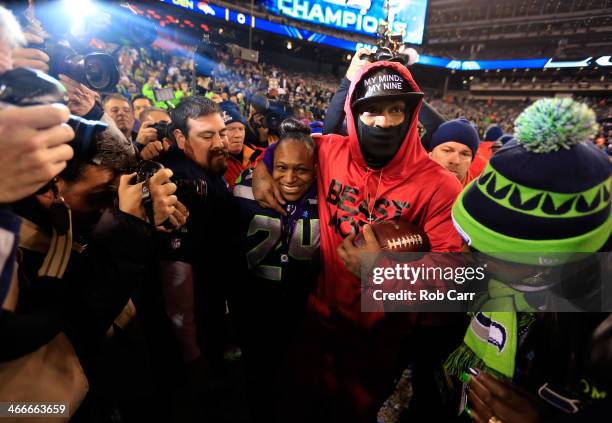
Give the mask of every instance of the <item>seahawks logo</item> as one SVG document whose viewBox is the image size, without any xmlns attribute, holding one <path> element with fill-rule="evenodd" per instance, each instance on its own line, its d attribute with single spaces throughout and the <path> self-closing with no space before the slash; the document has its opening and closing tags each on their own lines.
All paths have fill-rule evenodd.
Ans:
<svg viewBox="0 0 612 423">
<path fill-rule="evenodd" d="M 500 323 L 493 320 L 482 312 L 478 312 L 471 321 L 470 326 L 471 329 L 474 334 L 483 341 L 493 345 L 497 348 L 499 354 L 501 354 L 506 346 L 507 338 L 507 332 L 505 327 Z"/>
</svg>

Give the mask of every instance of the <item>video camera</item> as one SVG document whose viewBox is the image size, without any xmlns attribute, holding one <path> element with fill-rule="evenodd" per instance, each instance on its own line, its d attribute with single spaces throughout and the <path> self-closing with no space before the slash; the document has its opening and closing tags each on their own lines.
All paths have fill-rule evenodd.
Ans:
<svg viewBox="0 0 612 423">
<path fill-rule="evenodd" d="M 278 129 L 282 121 L 287 118 L 291 117 L 292 113 L 288 104 L 277 101 L 269 101 L 263 94 L 255 94 L 250 97 L 250 105 L 255 109 L 255 114 L 250 118 L 249 123 L 253 129 L 264 128 L 268 128 L 271 134 L 278 135 Z"/>
</svg>

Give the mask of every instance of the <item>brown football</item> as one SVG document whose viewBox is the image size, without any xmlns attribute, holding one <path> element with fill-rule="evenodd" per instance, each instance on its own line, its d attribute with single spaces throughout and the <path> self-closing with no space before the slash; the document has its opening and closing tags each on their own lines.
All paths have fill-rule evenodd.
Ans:
<svg viewBox="0 0 612 423">
<path fill-rule="evenodd" d="M 382 250 L 389 252 L 425 252 L 430 251 L 430 245 L 428 237 L 422 229 L 415 225 L 407 221 L 382 221 L 372 224 L 371 226 Z M 365 245 L 365 239 L 362 231 L 358 234 L 354 240 L 354 245 L 358 247 Z"/>
</svg>

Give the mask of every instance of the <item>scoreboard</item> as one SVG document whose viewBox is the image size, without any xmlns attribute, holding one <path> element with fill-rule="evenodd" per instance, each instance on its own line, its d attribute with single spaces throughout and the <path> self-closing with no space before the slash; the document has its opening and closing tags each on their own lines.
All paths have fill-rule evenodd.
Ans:
<svg viewBox="0 0 612 423">
<path fill-rule="evenodd" d="M 422 44 L 427 6 L 427 0 L 264 0 L 268 12 L 286 17 L 349 32 L 375 36 L 380 23 L 387 20 L 393 33 L 403 33 L 405 43 Z"/>
</svg>

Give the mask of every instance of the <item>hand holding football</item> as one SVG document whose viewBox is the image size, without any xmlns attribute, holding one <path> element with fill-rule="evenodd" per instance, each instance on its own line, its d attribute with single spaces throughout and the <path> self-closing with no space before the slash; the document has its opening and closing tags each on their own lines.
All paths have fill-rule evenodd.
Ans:
<svg viewBox="0 0 612 423">
<path fill-rule="evenodd" d="M 372 229 L 381 249 L 386 252 L 425 252 L 430 250 L 430 244 L 427 236 L 423 230 L 410 222 L 401 220 L 397 221 L 382 221 L 370 225 Z M 357 247 L 361 247 L 366 243 L 362 231 L 355 237 L 354 244 Z"/>
</svg>

